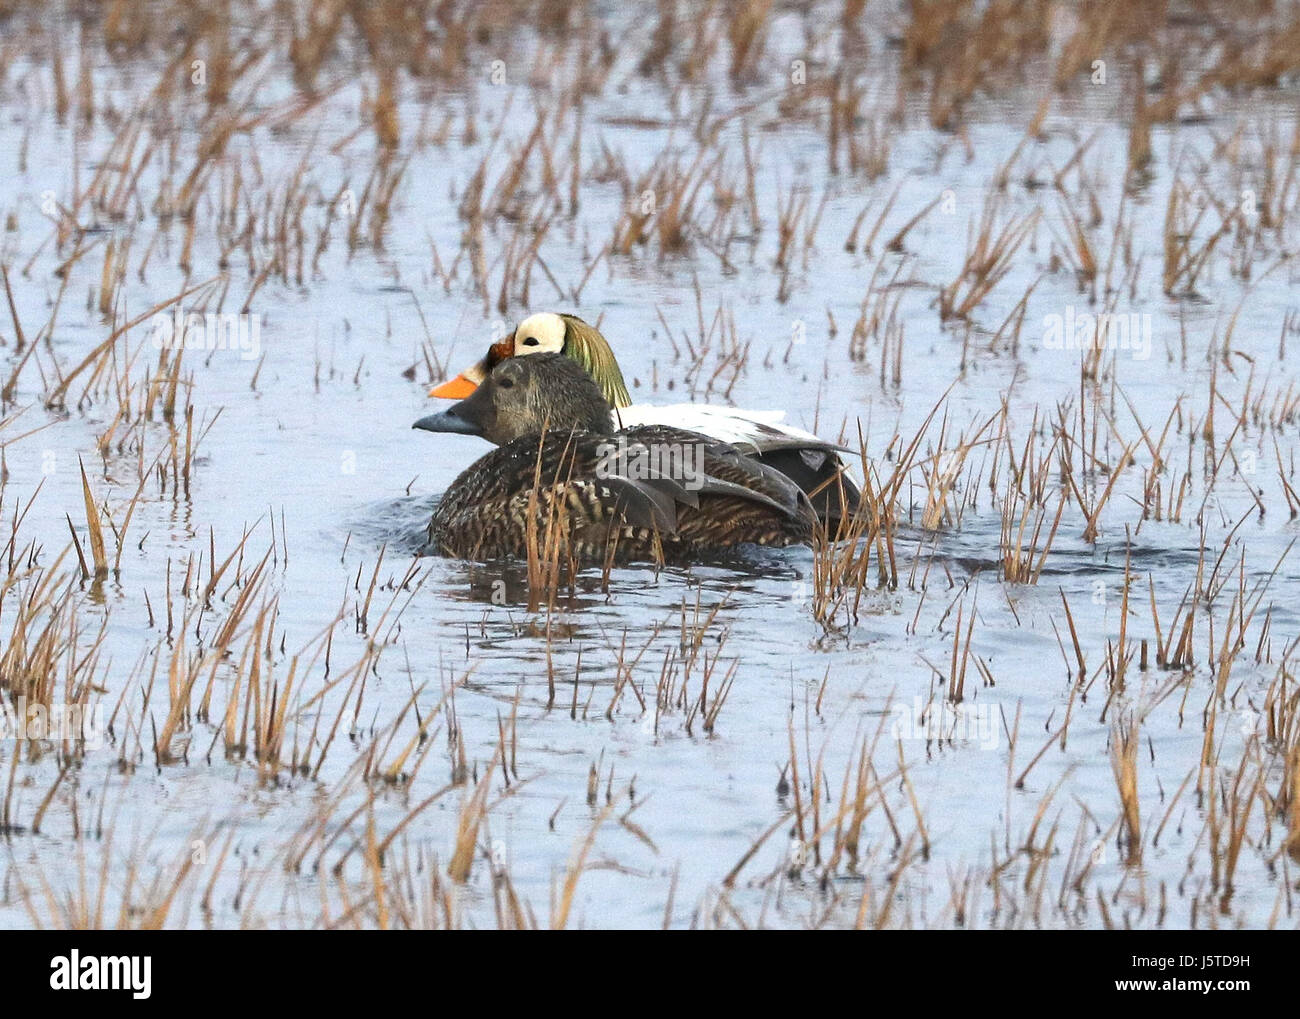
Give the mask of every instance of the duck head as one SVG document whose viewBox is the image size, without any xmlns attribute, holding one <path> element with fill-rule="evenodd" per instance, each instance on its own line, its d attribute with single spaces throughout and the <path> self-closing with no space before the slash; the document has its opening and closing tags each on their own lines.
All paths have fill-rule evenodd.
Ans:
<svg viewBox="0 0 1300 1019">
<path fill-rule="evenodd" d="M 506 358 L 491 368 L 470 395 L 445 411 L 419 419 L 412 427 L 429 431 L 476 435 L 500 446 L 522 436 L 539 434 L 545 430 L 580 430 L 609 435 L 613 430 L 610 407 L 592 378 L 575 362 L 562 353 L 552 352 L 536 356 Z"/>
<path fill-rule="evenodd" d="M 430 389 L 429 396 L 452 399 L 466 399 L 498 364 L 507 359 L 528 355 L 562 353 L 580 365 L 599 385 L 606 401 L 615 408 L 627 407 L 631 402 L 620 368 L 608 343 L 599 331 L 576 316 L 551 312 L 542 312 L 525 317 L 510 334 L 490 347 L 486 356 L 454 378 Z"/>
</svg>

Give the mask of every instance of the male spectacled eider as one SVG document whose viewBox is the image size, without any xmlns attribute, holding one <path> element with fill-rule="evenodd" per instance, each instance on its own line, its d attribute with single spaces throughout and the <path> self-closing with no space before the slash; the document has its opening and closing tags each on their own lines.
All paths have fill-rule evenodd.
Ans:
<svg viewBox="0 0 1300 1019">
<path fill-rule="evenodd" d="M 452 379 L 430 389 L 429 396 L 452 399 L 466 399 L 496 365 L 509 358 L 560 352 L 581 366 L 596 381 L 621 426 L 660 425 L 689 430 L 730 445 L 786 475 L 809 494 L 817 513 L 832 533 L 841 517 L 851 516 L 861 496 L 839 455 L 843 448 L 819 439 L 816 435 L 783 423 L 783 411 L 748 411 L 705 404 L 648 405 L 632 403 L 624 377 L 610 345 L 601 332 L 575 315 L 542 311 L 525 317 L 507 337 L 491 346 L 486 356 Z"/>
</svg>

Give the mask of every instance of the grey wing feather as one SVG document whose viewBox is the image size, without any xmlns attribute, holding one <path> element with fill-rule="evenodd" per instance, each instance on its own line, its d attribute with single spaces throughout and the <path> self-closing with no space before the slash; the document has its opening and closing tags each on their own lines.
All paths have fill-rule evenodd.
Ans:
<svg viewBox="0 0 1300 1019">
<path fill-rule="evenodd" d="M 761 492 L 706 474 L 703 479 L 703 484 L 697 491 L 706 494 L 721 496 L 729 496 L 769 506 L 777 511 L 786 515 L 793 515 L 792 508 L 781 503 Z"/>
<path fill-rule="evenodd" d="M 798 517 L 801 503 L 807 503 L 807 497 L 799 486 L 785 474 L 754 458 L 735 446 L 695 433 L 666 426 L 644 426 L 635 429 L 636 439 L 629 452 L 650 442 L 690 442 L 702 444 L 708 456 L 728 463 L 749 475 L 762 477 L 769 491 L 764 492 L 705 473 L 692 479 L 695 483 L 688 486 L 657 474 L 654 483 L 669 486 L 675 501 L 698 508 L 700 494 L 739 498 L 767 506 L 791 518 Z M 645 461 L 649 473 L 655 473 L 655 458 L 651 457 Z M 807 443 L 794 443 L 795 447 L 806 447 Z M 645 487 L 648 482 L 640 481 L 635 483 Z M 627 483 L 634 483 L 629 479 L 622 479 Z"/>
<path fill-rule="evenodd" d="M 679 486 L 662 478 L 651 481 L 630 478 L 620 475 L 611 475 L 602 479 L 602 483 L 619 496 L 620 505 L 626 521 L 633 526 L 659 529 L 663 533 L 675 533 L 678 527 L 676 508 L 677 499 Z"/>
</svg>

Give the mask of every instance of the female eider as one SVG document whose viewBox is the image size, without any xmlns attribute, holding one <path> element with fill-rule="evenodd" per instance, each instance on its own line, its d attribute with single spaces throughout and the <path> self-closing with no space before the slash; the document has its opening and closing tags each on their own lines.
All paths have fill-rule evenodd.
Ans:
<svg viewBox="0 0 1300 1019">
<path fill-rule="evenodd" d="M 805 493 L 788 477 L 730 446 L 694 432 L 657 424 L 616 430 L 609 405 L 592 377 L 575 361 L 559 353 L 501 360 L 466 399 L 444 412 L 418 420 L 415 429 L 477 435 L 499 445 L 455 479 L 434 512 L 429 528 L 430 551 L 462 559 L 526 557 L 529 544 L 555 537 L 565 557 L 587 562 L 685 561 L 748 543 L 778 547 L 810 543 L 817 518 Z"/>
</svg>

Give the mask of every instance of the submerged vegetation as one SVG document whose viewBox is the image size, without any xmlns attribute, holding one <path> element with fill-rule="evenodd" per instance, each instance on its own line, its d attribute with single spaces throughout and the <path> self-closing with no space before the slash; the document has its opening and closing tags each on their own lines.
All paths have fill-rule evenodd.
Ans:
<svg viewBox="0 0 1300 1019">
<path fill-rule="evenodd" d="M 1082 926 L 1295 926 L 1300 885 L 1300 617 L 1295 608 L 1300 316 L 1292 305 L 1300 185 L 1300 18 L 1267 5 L 927 1 L 910 3 L 659 0 L 644 19 L 572 1 L 1 2 L 0 380 L 0 924 L 47 927 Z M 577 309 L 611 338 L 635 399 L 771 407 L 849 448 L 862 503 L 806 550 L 750 555 L 688 569 L 578 567 L 545 532 L 518 564 L 443 563 L 417 555 L 431 500 L 484 449 L 408 432 L 428 385 L 473 359 L 530 309 Z"/>
</svg>

